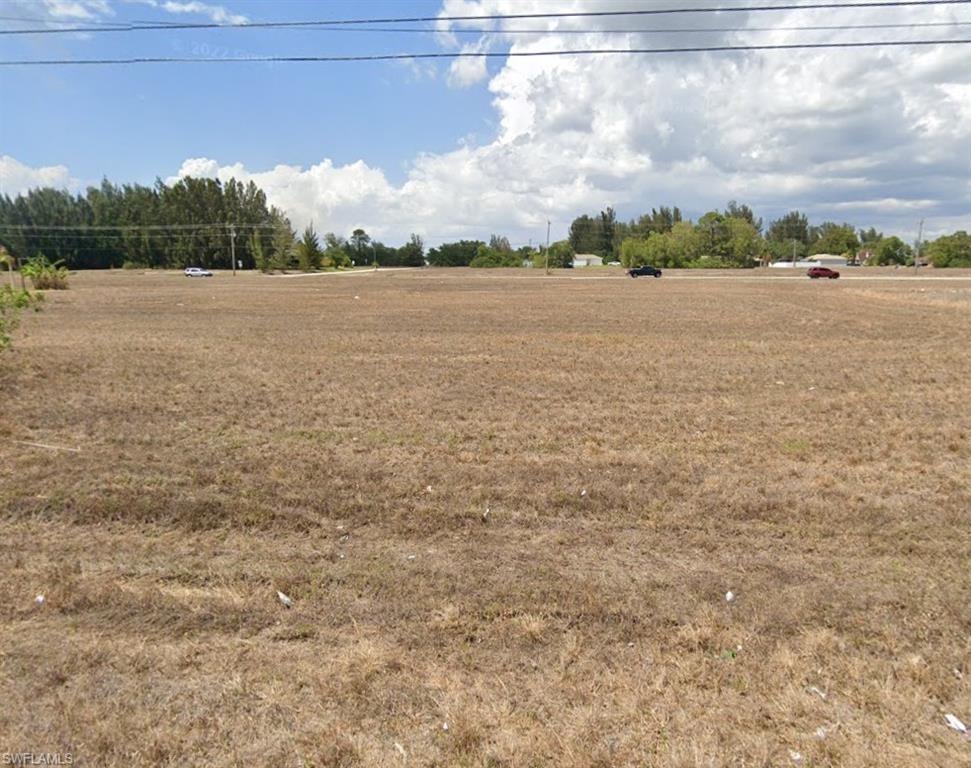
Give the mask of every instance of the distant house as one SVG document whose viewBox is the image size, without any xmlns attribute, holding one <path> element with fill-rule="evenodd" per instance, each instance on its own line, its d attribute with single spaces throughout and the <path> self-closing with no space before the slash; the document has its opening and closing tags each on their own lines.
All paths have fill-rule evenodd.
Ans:
<svg viewBox="0 0 971 768">
<path fill-rule="evenodd" d="M 593 254 L 576 254 L 573 259 L 573 267 L 577 268 L 593 266 L 603 266 L 603 261 L 600 255 Z"/>
<path fill-rule="evenodd" d="M 803 260 L 799 260 L 794 263 L 791 261 L 778 261 L 768 265 L 773 268 L 808 268 L 820 266 L 834 268 L 843 267 L 847 266 L 847 260 L 845 256 L 840 256 L 829 254 L 819 254 Z"/>
</svg>

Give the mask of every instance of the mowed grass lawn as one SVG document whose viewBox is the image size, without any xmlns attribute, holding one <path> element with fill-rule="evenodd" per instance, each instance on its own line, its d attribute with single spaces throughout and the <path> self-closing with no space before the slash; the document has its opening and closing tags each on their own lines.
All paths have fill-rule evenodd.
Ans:
<svg viewBox="0 0 971 768">
<path fill-rule="evenodd" d="M 210 280 L 124 272 L 80 274 L 25 320 L 0 360 L 0 541 L 0 752 L 70 753 L 77 766 L 313 766 L 955 766 L 971 764 L 971 742 L 945 725 L 946 712 L 971 721 L 971 281 L 870 281 L 625 279 L 545 279 L 537 272 L 424 271 L 296 278 L 221 274 Z"/>
</svg>

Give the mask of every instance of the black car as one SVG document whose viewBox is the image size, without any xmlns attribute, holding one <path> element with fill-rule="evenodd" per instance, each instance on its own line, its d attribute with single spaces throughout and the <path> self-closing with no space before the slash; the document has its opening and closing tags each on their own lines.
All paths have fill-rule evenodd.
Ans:
<svg viewBox="0 0 971 768">
<path fill-rule="evenodd" d="M 662 275 L 661 270 L 649 265 L 638 266 L 627 270 L 627 273 L 630 277 L 635 278 L 641 276 L 651 276 L 659 279 Z"/>
</svg>

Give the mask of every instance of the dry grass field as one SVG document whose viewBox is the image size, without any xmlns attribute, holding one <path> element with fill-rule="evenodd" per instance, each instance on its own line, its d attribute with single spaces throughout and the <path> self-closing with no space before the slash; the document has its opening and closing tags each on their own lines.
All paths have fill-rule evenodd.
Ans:
<svg viewBox="0 0 971 768">
<path fill-rule="evenodd" d="M 971 766 L 971 742 L 945 725 L 944 713 L 971 723 L 971 281 L 896 280 L 651 279 L 543 279 L 542 275 L 452 270 L 289 278 L 247 275 L 190 281 L 176 274 L 82 273 L 21 324 L 13 349 L 0 355 L 0 534 L 0 752 L 68 753 L 83 766 L 941 766 Z"/>
</svg>

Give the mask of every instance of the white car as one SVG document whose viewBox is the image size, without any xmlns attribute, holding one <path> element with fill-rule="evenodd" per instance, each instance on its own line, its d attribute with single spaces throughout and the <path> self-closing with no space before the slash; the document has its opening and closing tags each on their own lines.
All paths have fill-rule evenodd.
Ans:
<svg viewBox="0 0 971 768">
<path fill-rule="evenodd" d="M 197 267 L 189 267 L 184 270 L 185 276 L 190 277 L 212 277 L 213 273 L 207 270 Z"/>
</svg>

